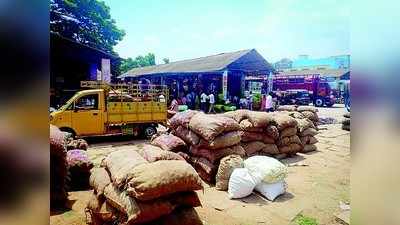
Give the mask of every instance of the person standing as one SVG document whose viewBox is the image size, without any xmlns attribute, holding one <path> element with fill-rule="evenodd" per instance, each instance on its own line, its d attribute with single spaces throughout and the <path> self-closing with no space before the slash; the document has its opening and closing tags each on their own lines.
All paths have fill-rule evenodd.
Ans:
<svg viewBox="0 0 400 225">
<path fill-rule="evenodd" d="M 253 96 L 252 91 L 250 91 L 248 97 L 248 108 L 249 110 L 253 110 Z"/>
<path fill-rule="evenodd" d="M 171 100 L 170 110 L 173 111 L 178 112 L 179 110 L 179 104 L 175 97 L 174 97 L 172 101 Z"/>
<path fill-rule="evenodd" d="M 209 108 L 208 113 L 212 113 L 211 112 L 215 113 L 214 107 L 215 101 L 215 97 L 213 93 L 211 92 L 209 96 L 208 95 L 209 101 Z"/>
<path fill-rule="evenodd" d="M 265 111 L 268 112 L 273 112 L 273 101 L 272 94 L 273 93 L 269 92 L 266 98 L 265 105 Z"/>
<path fill-rule="evenodd" d="M 204 90 L 200 96 L 200 107 L 203 112 L 206 112 L 207 100 L 208 97 L 207 96 L 204 92 Z"/>
</svg>

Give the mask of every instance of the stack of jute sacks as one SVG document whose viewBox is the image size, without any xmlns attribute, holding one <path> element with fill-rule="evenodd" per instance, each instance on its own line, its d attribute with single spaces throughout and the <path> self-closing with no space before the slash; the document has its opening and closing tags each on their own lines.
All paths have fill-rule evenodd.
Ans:
<svg viewBox="0 0 400 225">
<path fill-rule="evenodd" d="M 201 205 L 197 195 L 194 191 L 202 189 L 202 183 L 200 178 L 192 166 L 187 163 L 182 157 L 175 153 L 163 150 L 157 147 L 150 145 L 144 145 L 140 150 L 124 149 L 110 153 L 101 163 L 101 167 L 92 169 L 90 179 L 90 183 L 94 190 L 93 195 L 87 206 L 87 212 L 91 214 L 91 219 L 94 224 L 140 224 L 156 220 L 164 216 L 177 212 L 183 208 L 193 208 Z"/>
<path fill-rule="evenodd" d="M 195 111 L 190 110 L 178 113 L 169 121 L 169 128 L 173 131 L 170 133 L 182 139 L 187 145 L 190 150 L 179 153 L 189 162 L 190 162 L 199 174 L 202 179 L 210 183 L 214 183 L 219 164 L 220 159 L 226 156 L 235 154 L 242 157 L 246 154 L 240 144 L 240 128 L 239 123 L 232 119 L 221 115 L 210 115 Z"/>
<path fill-rule="evenodd" d="M 50 202 L 51 208 L 59 207 L 63 207 L 67 199 L 68 195 L 66 188 L 68 173 L 67 153 L 66 148 L 66 141 L 65 136 L 56 126 L 50 125 L 50 135 L 49 139 L 50 143 Z"/>
<path fill-rule="evenodd" d="M 348 113 L 350 112 L 346 113 L 342 116 L 344 116 L 344 118 L 342 122 L 342 129 L 345 130 L 350 131 L 350 113 Z"/>
<path fill-rule="evenodd" d="M 225 113 L 225 116 L 231 117 L 239 123 L 241 128 L 241 144 L 245 151 L 247 157 L 260 154 L 267 155 L 276 155 L 280 153 L 276 144 L 279 137 L 279 132 L 276 126 L 276 124 L 271 114 L 263 112 L 257 112 L 246 110 L 237 110 L 229 113 Z"/>
<path fill-rule="evenodd" d="M 297 136 L 300 138 L 301 148 L 300 152 L 304 153 L 314 151 L 318 148 L 314 145 L 319 141 L 314 137 L 318 133 L 317 128 L 317 121 L 318 119 L 317 110 L 315 107 L 305 106 L 298 106 L 300 107 L 292 106 L 281 106 L 277 109 L 282 113 L 290 116 L 297 121 Z M 313 119 L 313 121 L 309 119 Z"/>
<path fill-rule="evenodd" d="M 305 153 L 317 150 L 317 148 L 315 144 L 319 141 L 317 139 L 315 136 L 318 132 L 313 122 L 307 118 L 304 117 L 301 113 L 297 112 L 289 112 L 288 114 L 294 118 L 297 122 L 298 126 L 297 127 L 297 134 L 300 138 L 300 139 L 302 146 L 301 152 Z"/>
<path fill-rule="evenodd" d="M 310 120 L 314 123 L 315 127 L 317 128 L 319 120 L 318 113 L 317 115 L 318 109 L 316 107 L 310 106 L 298 106 L 296 110 L 297 111 L 303 114 L 305 118 L 306 118 Z"/>
<path fill-rule="evenodd" d="M 282 112 L 275 112 L 271 114 L 278 130 L 279 130 L 279 135 L 277 143 L 278 148 L 280 154 L 284 154 L 281 157 L 291 156 L 296 154 L 296 153 L 301 151 L 303 146 L 299 137 L 297 134 L 298 126 L 297 120 L 287 114 Z"/>
<path fill-rule="evenodd" d="M 69 178 L 68 187 L 72 190 L 78 190 L 87 189 L 89 186 L 89 181 L 90 171 L 93 167 L 93 163 L 90 161 L 87 153 L 85 150 L 75 149 L 73 150 L 69 150 L 67 153 L 67 158 L 69 173 L 70 174 Z"/>
</svg>

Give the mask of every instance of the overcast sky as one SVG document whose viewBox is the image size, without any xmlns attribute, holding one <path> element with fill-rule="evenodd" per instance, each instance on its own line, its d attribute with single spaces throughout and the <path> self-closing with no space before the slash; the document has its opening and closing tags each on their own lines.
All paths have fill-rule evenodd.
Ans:
<svg viewBox="0 0 400 225">
<path fill-rule="evenodd" d="M 349 54 L 349 1 L 339 0 L 277 0 L 273 1 L 265 0 L 217 0 L 198 0 L 104 0 L 111 9 L 111 15 L 116 21 L 118 26 L 126 31 L 126 36 L 115 48 L 122 58 L 133 57 L 151 52 L 155 54 L 157 63 L 161 63 L 164 57 L 174 61 L 245 49 L 255 48 L 269 62 L 275 62 L 285 57 L 294 59 L 300 54 L 307 54 L 313 58 L 344 54 Z"/>
</svg>

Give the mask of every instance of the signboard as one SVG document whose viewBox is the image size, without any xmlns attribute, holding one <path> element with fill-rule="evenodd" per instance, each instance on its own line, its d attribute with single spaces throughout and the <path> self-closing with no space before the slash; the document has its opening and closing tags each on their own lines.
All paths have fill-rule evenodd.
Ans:
<svg viewBox="0 0 400 225">
<path fill-rule="evenodd" d="M 109 83 L 111 82 L 111 78 L 110 63 L 110 59 L 104 59 L 104 57 L 101 61 L 101 68 L 102 78 L 101 80 L 107 83 Z"/>
<path fill-rule="evenodd" d="M 227 98 L 227 94 L 228 78 L 228 72 L 226 69 L 223 73 L 222 78 L 222 88 L 224 99 L 225 101 Z"/>
</svg>

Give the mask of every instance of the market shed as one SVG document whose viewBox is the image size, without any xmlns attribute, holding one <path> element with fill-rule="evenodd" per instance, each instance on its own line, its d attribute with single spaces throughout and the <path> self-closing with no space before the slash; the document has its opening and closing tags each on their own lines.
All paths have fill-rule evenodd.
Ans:
<svg viewBox="0 0 400 225">
<path fill-rule="evenodd" d="M 232 52 L 191 59 L 173 62 L 166 64 L 145 67 L 135 68 L 117 77 L 123 81 L 132 82 L 143 80 L 149 81 L 155 84 L 163 84 L 170 85 L 171 95 L 182 95 L 189 91 L 194 91 L 198 93 L 204 91 L 213 92 L 217 94 L 221 93 L 227 96 L 239 96 L 243 94 L 246 76 L 255 75 L 267 77 L 273 69 L 271 65 L 254 49 Z"/>
</svg>

